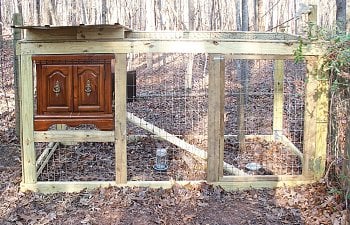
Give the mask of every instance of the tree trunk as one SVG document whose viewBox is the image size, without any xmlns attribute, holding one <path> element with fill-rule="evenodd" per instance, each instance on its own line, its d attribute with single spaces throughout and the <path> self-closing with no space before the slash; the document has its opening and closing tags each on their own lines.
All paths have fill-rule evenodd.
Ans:
<svg viewBox="0 0 350 225">
<path fill-rule="evenodd" d="M 101 12 L 102 10 L 101 20 L 102 24 L 106 24 L 107 22 L 107 4 L 106 0 L 102 0 L 101 7 L 102 7 Z"/>
<path fill-rule="evenodd" d="M 258 13 L 258 31 L 265 31 L 264 21 L 263 16 L 264 11 L 263 4 L 264 1 L 262 0 L 257 0 L 258 2 L 257 1 Z"/>
<path fill-rule="evenodd" d="M 40 4 L 40 0 L 35 0 L 34 11 L 34 23 L 35 25 L 39 25 L 41 24 L 40 15 L 40 8 L 41 8 Z"/>
<path fill-rule="evenodd" d="M 350 31 L 350 1 L 347 1 L 346 4 L 346 19 L 347 23 L 346 26 L 346 30 L 349 35 Z"/>
<path fill-rule="evenodd" d="M 154 31 L 155 29 L 155 23 L 154 4 L 154 0 L 151 0 L 146 2 L 146 30 L 149 31 Z"/>
<path fill-rule="evenodd" d="M 242 0 L 242 31 L 248 31 L 249 27 L 249 21 L 248 4 L 248 0 Z"/>
<path fill-rule="evenodd" d="M 345 31 L 346 29 L 346 0 L 336 0 L 336 20 L 338 28 L 342 31 Z"/>
<path fill-rule="evenodd" d="M 2 17 L 2 3 L 0 0 L 0 24 L 1 26 L 3 22 Z"/>
<path fill-rule="evenodd" d="M 248 64 L 247 60 L 238 60 L 237 65 L 237 76 L 240 78 L 241 86 L 239 97 L 238 121 L 238 131 L 239 151 L 241 152 L 245 151 L 246 147 L 245 140 L 246 127 L 245 122 L 245 115 L 247 100 L 248 92 L 247 94 L 248 88 Z M 242 23 L 241 25 L 242 31 L 248 31 L 249 25 L 248 0 L 242 0 Z"/>
<path fill-rule="evenodd" d="M 15 99 L 15 119 L 16 129 L 15 127 L 17 137 L 20 137 L 20 101 L 19 97 L 20 95 L 19 88 L 19 68 L 20 64 L 19 57 L 16 53 L 16 46 L 18 41 L 22 38 L 21 31 L 20 29 L 13 29 L 13 35 L 14 61 L 14 79 Z M 13 25 L 19 25 L 19 26 L 23 25 L 23 19 L 21 14 L 17 13 L 16 12 L 13 16 Z"/>
<path fill-rule="evenodd" d="M 146 5 L 146 30 L 149 31 L 154 31 L 155 29 L 155 23 L 154 4 L 154 0 L 152 0 L 145 3 Z M 152 53 L 147 53 L 147 57 L 146 55 L 147 61 L 147 69 L 150 70 L 152 69 L 153 65 L 153 57 Z"/>
<path fill-rule="evenodd" d="M 241 0 L 235 0 L 236 16 L 236 30 L 242 30 L 241 12 Z"/>
</svg>

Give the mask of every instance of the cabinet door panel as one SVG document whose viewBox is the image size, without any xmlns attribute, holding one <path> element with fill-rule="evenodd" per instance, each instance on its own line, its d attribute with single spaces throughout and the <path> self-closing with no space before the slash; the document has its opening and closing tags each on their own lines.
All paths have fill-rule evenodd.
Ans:
<svg viewBox="0 0 350 225">
<path fill-rule="evenodd" d="M 72 89 L 72 82 L 73 78 L 72 71 L 72 67 L 63 65 L 42 65 L 42 73 L 37 76 L 40 76 L 40 80 L 41 82 L 38 86 L 38 93 L 42 96 L 41 100 L 38 104 L 39 108 L 39 111 L 46 112 L 71 112 L 73 109 L 73 105 L 72 98 L 73 100 Z"/>
<path fill-rule="evenodd" d="M 104 111 L 104 66 L 102 65 L 79 65 L 74 67 L 76 76 L 74 78 L 74 110 L 78 112 L 97 112 Z"/>
</svg>

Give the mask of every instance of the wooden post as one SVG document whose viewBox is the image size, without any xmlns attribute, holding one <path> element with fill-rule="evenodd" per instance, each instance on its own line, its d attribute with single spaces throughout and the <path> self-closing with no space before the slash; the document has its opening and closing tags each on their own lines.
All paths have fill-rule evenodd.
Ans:
<svg viewBox="0 0 350 225">
<path fill-rule="evenodd" d="M 208 127 L 208 148 L 207 171 L 207 182 L 215 182 L 219 180 L 219 178 L 223 176 L 223 168 L 224 146 L 224 75 L 225 67 L 224 59 L 223 55 L 217 54 L 210 54 L 209 59 L 209 86 Z"/>
<path fill-rule="evenodd" d="M 68 129 L 67 125 L 63 124 L 57 124 L 56 126 L 56 130 L 66 130 Z M 70 146 L 75 145 L 78 143 L 76 142 L 58 142 L 60 143 L 64 146 Z"/>
<path fill-rule="evenodd" d="M 127 145 L 126 128 L 126 98 L 127 76 L 127 70 L 126 54 L 115 54 L 115 81 L 114 85 L 115 107 L 115 141 L 116 179 L 116 184 L 123 184 L 127 182 L 127 153 L 126 149 Z"/>
<path fill-rule="evenodd" d="M 274 139 L 277 140 L 282 137 L 283 133 L 283 89 L 284 69 L 284 60 L 277 60 L 275 61 L 274 72 L 274 100 L 273 121 L 273 131 Z"/>
<path fill-rule="evenodd" d="M 21 114 L 20 112 L 21 120 L 21 143 L 22 151 L 23 181 L 21 181 L 25 184 L 32 184 L 36 183 L 37 179 L 36 172 L 36 154 L 34 146 L 34 135 L 33 112 L 33 103 L 34 99 L 33 92 L 33 75 L 31 55 L 22 55 L 21 58 L 20 85 L 21 83 Z"/>
<path fill-rule="evenodd" d="M 19 88 L 19 81 L 20 61 L 19 57 L 17 54 L 16 49 L 17 43 L 22 37 L 22 33 L 20 29 L 14 27 L 13 32 L 13 36 L 14 56 L 14 77 L 15 97 L 15 126 L 16 134 L 19 138 L 20 134 L 20 102 L 19 95 L 20 97 Z M 16 13 L 14 14 L 13 15 L 13 25 L 23 25 L 23 19 L 21 14 L 17 13 Z"/>
<path fill-rule="evenodd" d="M 315 160 L 314 165 L 315 175 L 316 179 L 320 179 L 324 175 L 326 162 L 327 152 L 327 143 L 328 125 L 329 95 L 328 97 L 329 91 L 329 82 L 328 73 L 324 73 L 320 67 L 320 63 L 318 63 L 317 72 L 317 95 L 316 118 L 316 141 Z"/>
<path fill-rule="evenodd" d="M 305 101 L 304 124 L 304 137 L 303 141 L 304 151 L 303 150 L 304 156 L 302 172 L 305 177 L 311 177 L 314 175 L 313 166 L 314 159 L 316 148 L 316 110 L 317 102 L 316 98 L 317 92 L 317 82 L 316 75 L 317 65 L 316 57 L 311 57 L 306 62 L 307 68 L 305 97 Z"/>
</svg>

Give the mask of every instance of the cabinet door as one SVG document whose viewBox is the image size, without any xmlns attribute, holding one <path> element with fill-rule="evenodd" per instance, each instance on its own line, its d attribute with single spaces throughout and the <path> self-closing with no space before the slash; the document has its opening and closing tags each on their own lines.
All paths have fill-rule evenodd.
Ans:
<svg viewBox="0 0 350 225">
<path fill-rule="evenodd" d="M 72 87 L 73 75 L 71 66 L 61 65 L 41 65 L 38 71 L 41 71 L 37 74 L 38 84 L 38 109 L 39 113 L 54 112 L 69 112 L 73 111 L 73 94 Z"/>
<path fill-rule="evenodd" d="M 72 66 L 75 72 L 74 81 L 74 111 L 79 112 L 100 112 L 104 111 L 104 92 L 105 94 L 104 85 L 104 64 L 100 65 L 82 65 Z"/>
</svg>

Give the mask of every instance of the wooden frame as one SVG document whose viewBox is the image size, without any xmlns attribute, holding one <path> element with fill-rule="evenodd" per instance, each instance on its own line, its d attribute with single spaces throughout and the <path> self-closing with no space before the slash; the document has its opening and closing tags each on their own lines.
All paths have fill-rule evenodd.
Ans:
<svg viewBox="0 0 350 225">
<path fill-rule="evenodd" d="M 284 185 L 295 185 L 313 182 L 320 178 L 324 172 L 326 147 L 328 104 L 327 92 L 329 87 L 326 79 L 321 76 L 320 71 L 317 67 L 317 58 L 323 51 L 318 43 L 309 43 L 303 47 L 307 65 L 306 101 L 304 124 L 304 150 L 300 150 L 281 133 L 283 114 L 283 60 L 293 59 L 293 52 L 299 45 L 298 38 L 291 35 L 271 33 L 223 32 L 132 32 L 119 26 L 116 31 L 110 27 L 89 26 L 76 28 L 67 27 L 57 28 L 19 27 L 27 30 L 26 39 L 22 40 L 17 47 L 17 54 L 21 56 L 20 73 L 21 113 L 21 139 L 23 175 L 21 186 L 22 191 L 56 192 L 61 191 L 73 192 L 92 188 L 112 186 L 128 186 L 171 187 L 174 183 L 170 181 L 142 181 L 136 182 L 127 180 L 126 148 L 127 144 L 126 123 L 127 119 L 131 121 L 138 119 L 126 112 L 126 89 L 117 87 L 126 87 L 126 53 L 209 53 L 209 71 L 208 152 L 195 148 L 173 135 L 167 135 L 167 141 L 177 144 L 202 158 L 207 159 L 207 182 L 223 186 L 228 189 L 258 187 L 276 187 Z M 233 171 L 242 176 L 223 176 L 223 168 L 231 166 L 223 161 L 224 133 L 224 61 L 229 58 L 236 59 L 276 59 L 274 81 L 274 122 L 273 126 L 274 134 L 263 136 L 268 139 L 277 140 L 289 146 L 292 151 L 303 160 L 303 174 L 296 176 L 247 176 L 244 172 L 233 167 Z M 31 56 L 46 54 L 85 54 L 88 53 L 115 53 L 115 82 L 114 86 L 115 96 L 115 126 L 114 131 L 73 131 L 69 130 L 39 131 L 33 132 L 33 72 Z M 116 176 L 115 181 L 99 182 L 38 182 L 37 177 L 40 172 L 40 168 L 47 162 L 55 150 L 56 143 L 50 145 L 43 155 L 39 157 L 41 163 L 37 165 L 34 142 L 85 142 L 115 142 Z M 180 181 L 179 184 L 195 184 L 203 181 Z M 159 129 L 153 134 L 161 138 L 163 130 Z M 149 124 L 145 122 L 142 127 L 147 130 Z M 97 35 L 97 31 L 105 28 L 101 35 Z M 62 35 L 56 34 L 60 31 Z"/>
</svg>

